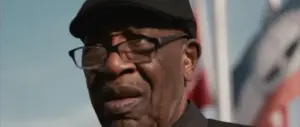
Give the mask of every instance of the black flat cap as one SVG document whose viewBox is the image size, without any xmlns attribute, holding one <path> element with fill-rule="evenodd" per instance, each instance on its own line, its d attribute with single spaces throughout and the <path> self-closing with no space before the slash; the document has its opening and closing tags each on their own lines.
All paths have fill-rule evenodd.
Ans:
<svg viewBox="0 0 300 127">
<path fill-rule="evenodd" d="M 80 9 L 77 15 L 76 16 L 72 21 L 70 25 L 70 31 L 73 36 L 79 38 L 83 37 L 84 33 L 83 34 L 84 30 L 85 27 L 86 29 L 87 21 L 86 21 L 91 14 L 91 13 L 95 13 L 95 12 L 100 15 L 101 11 L 96 10 L 114 7 L 133 7 L 145 10 L 150 11 L 159 15 L 164 16 L 171 17 L 181 22 L 182 28 L 186 32 L 192 37 L 196 37 L 196 23 L 192 9 L 190 5 L 189 0 L 86 0 Z"/>
</svg>

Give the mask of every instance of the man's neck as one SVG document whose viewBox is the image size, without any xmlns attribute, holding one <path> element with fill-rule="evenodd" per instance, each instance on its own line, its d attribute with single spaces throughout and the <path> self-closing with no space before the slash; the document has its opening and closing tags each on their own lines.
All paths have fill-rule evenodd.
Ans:
<svg viewBox="0 0 300 127">
<path fill-rule="evenodd" d="M 187 99 L 186 95 L 185 97 L 184 95 L 181 99 L 182 100 L 178 102 L 181 104 L 176 104 L 180 106 L 173 108 L 174 109 L 170 112 L 170 116 L 173 116 L 168 120 L 169 122 L 169 126 L 173 125 L 183 114 L 186 110 L 187 104 L 188 104 Z"/>
</svg>

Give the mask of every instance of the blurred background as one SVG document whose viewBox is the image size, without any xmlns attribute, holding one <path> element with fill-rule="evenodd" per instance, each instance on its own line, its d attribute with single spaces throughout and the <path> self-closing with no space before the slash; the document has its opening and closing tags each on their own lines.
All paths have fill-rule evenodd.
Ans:
<svg viewBox="0 0 300 127">
<path fill-rule="evenodd" d="M 226 5 L 227 31 L 226 30 L 227 40 L 223 40 L 228 44 L 226 49 L 229 57 L 217 55 L 216 50 L 216 40 L 221 40 L 216 34 L 216 9 L 212 0 L 190 0 L 192 6 L 195 10 L 200 29 L 199 36 L 204 49 L 204 53 L 195 76 L 195 87 L 191 94 L 191 98 L 197 105 L 206 117 L 216 119 L 263 127 L 300 127 L 300 72 L 300 0 L 228 0 Z M 83 127 L 100 127 L 89 100 L 84 77 L 82 72 L 74 66 L 67 53 L 70 49 L 82 45 L 80 41 L 71 36 L 68 29 L 70 22 L 77 12 L 84 0 L 1 0 L 0 6 L 0 127 L 7 127 Z M 215 67 L 219 57 L 226 57 L 228 64 L 224 63 L 226 72 L 222 72 L 227 78 L 225 85 L 220 88 L 220 68 Z M 222 104 L 219 97 L 223 94 L 228 94 L 228 103 Z M 222 113 L 229 116 L 226 120 L 219 117 Z M 226 89 L 227 92 L 220 92 Z"/>
</svg>

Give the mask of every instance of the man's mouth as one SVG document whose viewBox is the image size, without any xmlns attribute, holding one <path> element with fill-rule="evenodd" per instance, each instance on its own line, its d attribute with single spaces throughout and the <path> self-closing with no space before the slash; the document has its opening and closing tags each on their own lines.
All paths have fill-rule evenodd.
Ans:
<svg viewBox="0 0 300 127">
<path fill-rule="evenodd" d="M 104 104 L 106 108 L 110 110 L 111 113 L 116 114 L 122 114 L 130 111 L 142 101 L 142 93 L 138 90 L 134 88 L 128 87 L 119 87 L 114 89 L 112 88 L 107 88 L 107 89 L 103 91 L 104 99 Z"/>
<path fill-rule="evenodd" d="M 141 97 L 134 97 L 132 98 L 125 98 L 114 100 L 112 100 L 105 102 L 105 106 L 113 113 L 116 114 L 120 114 L 125 113 L 130 111 L 143 100 L 142 99 Z"/>
</svg>

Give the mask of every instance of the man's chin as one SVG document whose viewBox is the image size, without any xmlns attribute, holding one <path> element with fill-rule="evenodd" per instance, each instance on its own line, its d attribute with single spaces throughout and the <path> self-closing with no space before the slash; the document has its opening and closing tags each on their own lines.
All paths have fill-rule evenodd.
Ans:
<svg viewBox="0 0 300 127">
<path fill-rule="evenodd" d="M 118 119 L 120 120 L 116 120 L 112 122 L 112 126 L 115 127 L 138 127 L 138 125 L 139 121 L 132 119 Z"/>
</svg>

